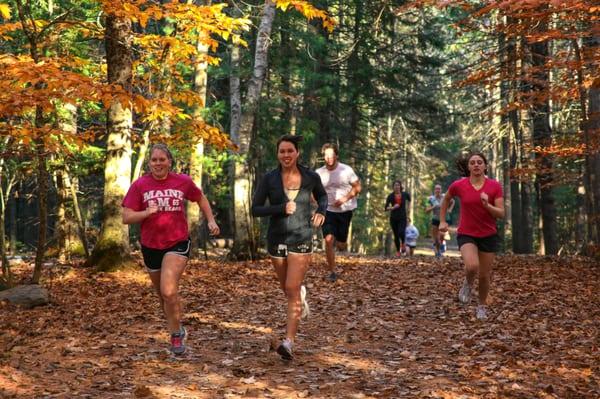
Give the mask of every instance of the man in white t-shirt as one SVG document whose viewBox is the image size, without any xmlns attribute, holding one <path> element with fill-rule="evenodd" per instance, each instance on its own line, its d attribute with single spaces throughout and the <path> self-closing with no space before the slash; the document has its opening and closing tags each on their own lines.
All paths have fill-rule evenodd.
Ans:
<svg viewBox="0 0 600 399">
<path fill-rule="evenodd" d="M 325 165 L 316 171 L 320 176 L 328 196 L 328 205 L 325 222 L 322 227 L 323 235 L 325 239 L 327 262 L 330 273 L 328 279 L 332 282 L 336 282 L 334 242 L 338 250 L 342 251 L 346 249 L 349 229 L 353 211 L 357 206 L 356 196 L 361 192 L 360 180 L 351 167 L 338 161 L 338 146 L 327 142 L 322 148 Z"/>
</svg>

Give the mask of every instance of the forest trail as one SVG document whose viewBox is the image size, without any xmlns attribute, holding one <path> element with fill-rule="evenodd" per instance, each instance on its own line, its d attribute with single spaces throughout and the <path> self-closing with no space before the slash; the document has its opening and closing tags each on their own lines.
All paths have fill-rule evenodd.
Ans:
<svg viewBox="0 0 600 399">
<path fill-rule="evenodd" d="M 93 275 L 90 270 L 67 266 L 54 266 L 49 284 L 53 304 L 31 310 L 23 310 L 0 304 L 0 349 L 0 398 L 287 398 L 306 397 L 323 398 L 596 398 L 600 396 L 600 295 L 599 267 L 581 258 L 552 259 L 535 256 L 501 256 L 495 268 L 489 321 L 482 323 L 474 319 L 475 301 L 465 308 L 457 303 L 456 294 L 463 278 L 459 257 L 448 257 L 438 261 L 429 256 L 396 259 L 354 256 L 340 258 L 341 279 L 333 285 L 325 280 L 324 257 L 319 253 L 307 278 L 312 317 L 301 323 L 294 362 L 284 363 L 270 347 L 281 338 L 284 325 L 284 297 L 276 285 L 269 261 L 228 263 L 223 261 L 192 262 L 182 281 L 181 291 L 185 302 L 185 323 L 189 331 L 189 353 L 177 359 L 169 354 L 164 323 L 147 276 L 143 271 Z"/>
</svg>

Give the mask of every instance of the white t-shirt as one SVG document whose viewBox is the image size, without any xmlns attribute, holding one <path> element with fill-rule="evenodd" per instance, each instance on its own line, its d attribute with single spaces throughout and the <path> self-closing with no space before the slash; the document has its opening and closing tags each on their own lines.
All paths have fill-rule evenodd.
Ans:
<svg viewBox="0 0 600 399">
<path fill-rule="evenodd" d="M 346 202 L 340 207 L 336 207 L 333 205 L 335 201 L 347 195 L 352 190 L 352 184 L 359 180 L 353 169 L 348 165 L 338 162 L 337 167 L 333 170 L 329 170 L 324 166 L 316 170 L 320 177 L 328 196 L 328 205 L 327 210 L 331 212 L 335 212 L 339 213 L 353 210 L 357 208 L 357 199 L 354 197 Z"/>
<path fill-rule="evenodd" d="M 433 206 L 432 213 L 432 219 L 436 219 L 438 220 L 440 219 L 440 215 L 441 203 L 443 202 L 445 194 L 441 194 L 440 198 L 439 199 L 434 195 L 430 196 L 428 199 L 429 205 Z"/>
<path fill-rule="evenodd" d="M 416 246 L 417 244 L 417 240 L 419 236 L 419 232 L 415 225 L 410 224 L 412 225 L 407 226 L 405 231 L 406 245 L 412 246 Z"/>
</svg>

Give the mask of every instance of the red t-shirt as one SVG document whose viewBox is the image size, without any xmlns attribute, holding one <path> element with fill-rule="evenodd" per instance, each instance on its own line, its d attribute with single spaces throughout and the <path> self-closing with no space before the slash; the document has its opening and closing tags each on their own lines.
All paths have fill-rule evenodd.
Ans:
<svg viewBox="0 0 600 399">
<path fill-rule="evenodd" d="M 394 203 L 398 205 L 401 205 L 402 203 L 402 195 L 400 194 L 401 195 L 394 194 Z"/>
<path fill-rule="evenodd" d="M 482 187 L 478 191 L 472 186 L 468 177 L 456 181 L 451 184 L 447 192 L 450 196 L 459 198 L 461 204 L 459 223 L 457 233 L 477 237 L 486 237 L 496 234 L 497 230 L 495 218 L 485 209 L 481 202 L 480 195 L 483 192 L 487 193 L 489 203 L 494 206 L 496 198 L 503 198 L 502 186 L 495 180 L 486 178 Z"/>
<path fill-rule="evenodd" d="M 145 210 L 149 204 L 154 203 L 158 206 L 158 212 L 149 216 L 141 222 L 141 244 L 147 247 L 155 249 L 166 249 L 181 241 L 185 240 L 189 237 L 187 222 L 184 211 L 184 199 L 196 202 L 202 198 L 202 192 L 189 176 L 170 172 L 165 180 L 157 180 L 150 174 L 145 175 L 136 180 L 129 189 L 121 205 L 136 211 Z"/>
</svg>

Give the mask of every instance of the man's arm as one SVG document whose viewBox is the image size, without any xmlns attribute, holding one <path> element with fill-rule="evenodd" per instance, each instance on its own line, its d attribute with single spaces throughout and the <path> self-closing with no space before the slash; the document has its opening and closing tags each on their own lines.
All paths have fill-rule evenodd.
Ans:
<svg viewBox="0 0 600 399">
<path fill-rule="evenodd" d="M 355 197 L 361 192 L 362 188 L 360 181 L 361 180 L 356 180 L 355 182 L 351 183 L 352 188 L 351 189 L 346 195 L 336 201 L 334 204 L 335 207 L 340 207 L 341 205 Z"/>
</svg>

